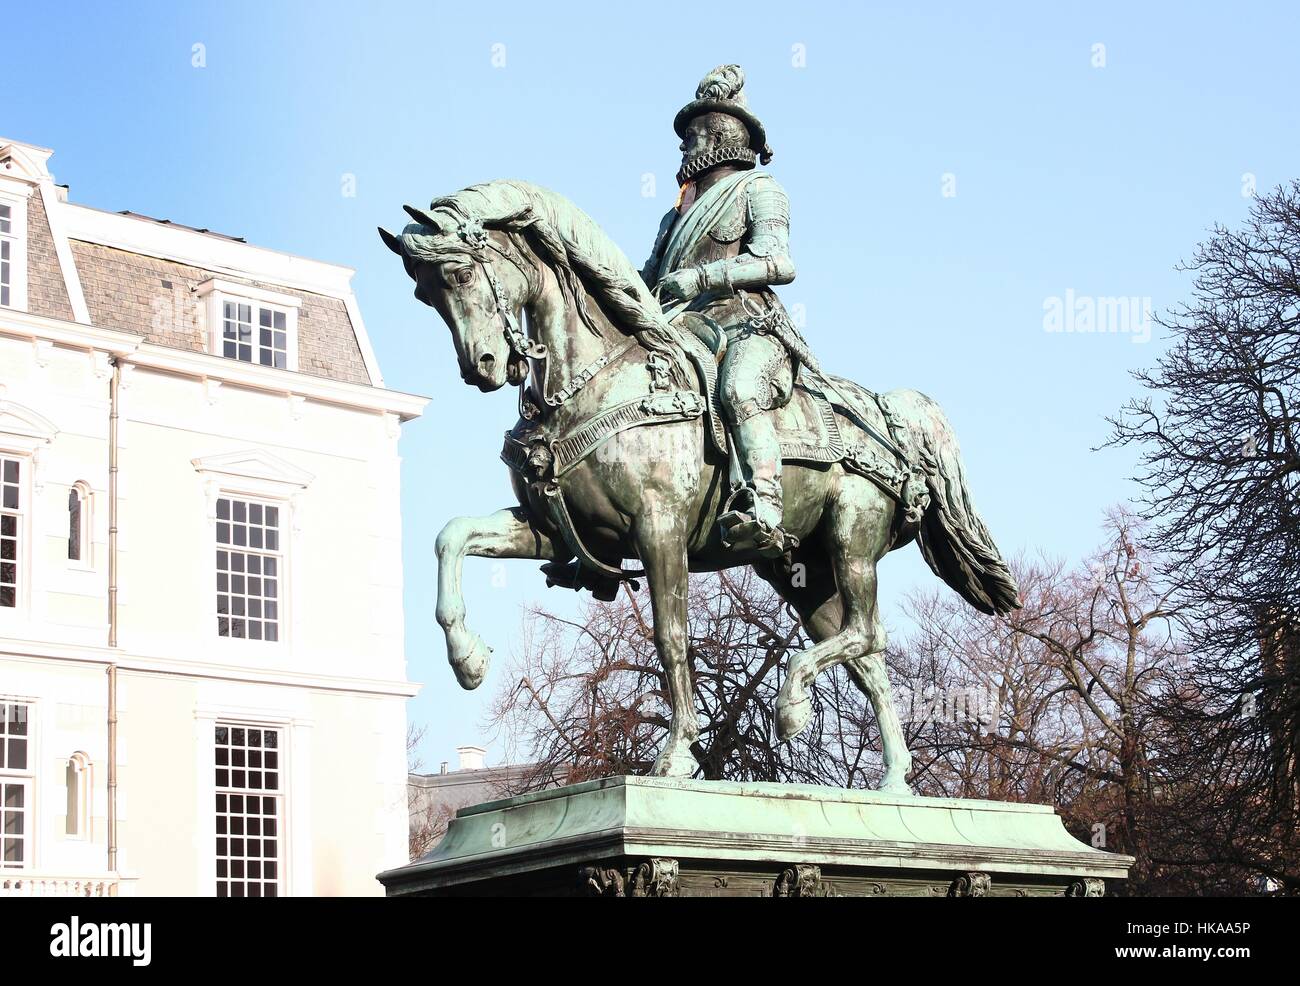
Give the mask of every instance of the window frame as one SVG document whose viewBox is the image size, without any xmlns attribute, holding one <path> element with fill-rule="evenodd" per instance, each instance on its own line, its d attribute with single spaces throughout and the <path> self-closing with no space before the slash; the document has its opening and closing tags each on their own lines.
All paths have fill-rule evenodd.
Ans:
<svg viewBox="0 0 1300 986">
<path fill-rule="evenodd" d="M 237 896 L 221 892 L 222 885 L 238 879 L 246 883 L 251 879 L 247 875 L 237 878 L 232 875 L 229 864 L 225 876 L 220 873 L 220 863 L 224 858 L 228 864 L 236 859 L 229 843 L 236 834 L 230 831 L 222 832 L 219 822 L 223 816 L 229 819 L 234 815 L 228 799 L 232 797 L 268 797 L 264 788 L 238 787 L 233 784 L 234 763 L 221 764 L 218 754 L 223 745 L 218 739 L 218 730 L 255 730 L 276 735 L 277 783 L 274 794 L 276 831 L 276 875 L 274 880 L 276 897 L 289 896 L 292 886 L 288 871 L 290 859 L 289 790 L 290 752 L 291 730 L 288 724 L 267 722 L 222 716 L 212 720 L 208 736 L 211 766 L 212 798 L 209 804 L 212 840 L 209 844 L 213 896 L 220 897 Z M 220 771 L 227 770 L 227 785 L 220 784 Z M 233 734 L 226 745 L 234 754 Z M 239 858 L 246 864 L 252 858 L 244 854 Z M 258 877 L 259 884 L 269 883 L 264 877 Z M 227 800 L 224 810 L 221 803 L 224 796 Z M 226 855 L 220 852 L 224 840 Z M 266 747 L 262 746 L 259 751 L 265 756 Z M 245 744 L 245 753 L 253 749 Z M 259 833 L 257 837 L 262 840 L 265 833 Z M 264 862 L 268 857 L 256 857 Z M 246 838 L 248 833 L 238 833 Z"/>
<path fill-rule="evenodd" d="M 71 551 L 71 495 L 76 494 L 79 505 L 79 521 L 78 542 L 79 558 L 67 557 L 67 566 L 71 569 L 90 571 L 94 569 L 93 547 L 94 496 L 93 490 L 87 481 L 78 480 L 69 487 L 69 503 L 68 512 L 69 535 L 67 539 Z"/>
<path fill-rule="evenodd" d="M 246 365 L 298 371 L 298 311 L 303 304 L 300 297 L 235 283 L 216 278 L 208 278 L 195 289 L 196 296 L 207 300 L 206 310 L 208 322 L 207 345 L 209 354 Z M 248 304 L 251 310 L 250 324 L 252 336 L 251 346 L 253 358 L 246 360 L 224 355 L 224 308 L 227 303 Z M 264 310 L 285 314 L 286 366 L 281 368 L 260 361 L 260 313 Z"/>
<path fill-rule="evenodd" d="M 27 614 L 31 593 L 32 567 L 31 563 L 32 499 L 33 493 L 32 472 L 35 467 L 35 457 L 0 445 L 0 517 L 16 517 L 14 538 L 16 542 L 15 559 L 0 560 L 0 564 L 14 563 L 15 567 L 15 597 L 13 606 L 0 605 L 0 617 L 15 617 Z M 4 481 L 5 463 L 11 461 L 18 464 L 17 496 L 19 505 L 13 508 L 4 506 L 3 490 L 11 484 Z"/>
<path fill-rule="evenodd" d="M 277 649 L 287 646 L 289 623 L 289 514 L 291 503 L 286 499 L 239 490 L 222 488 L 215 492 L 213 505 L 214 517 L 212 541 L 212 580 L 209 584 L 210 609 L 213 620 L 209 625 L 217 628 L 216 638 L 221 646 L 247 647 Z M 234 568 L 230 566 L 225 573 L 229 580 L 226 589 L 221 588 L 221 568 L 218 554 L 223 551 L 230 554 L 236 551 L 242 552 L 246 558 L 251 554 L 262 558 L 273 557 L 276 563 L 276 640 L 220 633 L 221 619 L 233 619 L 237 614 L 221 612 L 217 601 L 223 593 L 233 599 L 236 595 L 233 590 Z M 234 504 L 238 502 L 248 506 L 270 507 L 277 510 L 278 521 L 277 525 L 278 547 L 274 550 L 221 542 L 221 526 L 233 524 Z M 224 519 L 220 516 L 222 500 L 230 503 L 232 518 Z M 263 606 L 268 597 L 258 596 Z M 240 615 L 246 620 L 251 617 L 246 613 Z M 244 579 L 248 578 L 245 561 Z M 263 615 L 260 619 L 264 624 L 267 618 Z M 253 598 L 244 592 L 244 599 Z M 259 573 L 259 580 L 266 577 Z"/>
<path fill-rule="evenodd" d="M 0 232 L 0 240 L 9 244 L 10 296 L 7 305 L 0 300 L 0 310 L 28 311 L 27 242 L 27 222 L 28 196 L 0 187 L 0 205 L 10 206 L 11 211 L 9 232 Z"/>
<path fill-rule="evenodd" d="M 0 399 L 0 457 L 16 459 L 23 465 L 20 480 L 21 520 L 18 527 L 19 537 L 18 555 L 20 588 L 15 607 L 0 607 L 0 631 L 20 635 L 30 634 L 33 628 L 29 624 L 35 585 L 41 585 L 48 570 L 47 556 L 35 548 L 36 532 L 44 532 L 45 508 L 43 501 L 45 456 L 58 430 L 50 421 L 32 409 L 10 400 Z M 0 512 L 4 510 L 0 500 Z"/>
<path fill-rule="evenodd" d="M 23 858 L 20 865 L 14 866 L 7 864 L 3 857 L 4 834 L 0 830 L 0 872 L 18 872 L 37 869 L 36 858 L 37 809 L 35 799 L 35 765 L 37 758 L 35 730 L 35 703 L 27 699 L 0 695 L 0 706 L 22 708 L 26 720 L 25 741 L 25 767 L 16 769 L 8 763 L 6 755 L 0 768 L 0 786 L 16 786 L 24 790 L 22 809 L 23 829 L 20 838 L 23 848 Z M 0 742 L 9 743 L 8 713 L 0 718 Z M 0 811 L 4 804 L 0 801 Z M 0 790 L 0 799 L 4 796 Z"/>
</svg>

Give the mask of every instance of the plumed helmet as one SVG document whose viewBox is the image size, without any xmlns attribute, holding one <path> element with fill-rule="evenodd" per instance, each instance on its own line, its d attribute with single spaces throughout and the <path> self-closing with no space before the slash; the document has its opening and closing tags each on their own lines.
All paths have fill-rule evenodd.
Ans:
<svg viewBox="0 0 1300 986">
<path fill-rule="evenodd" d="M 702 79 L 696 90 L 696 98 L 681 109 L 675 117 L 674 128 L 679 137 L 684 137 L 687 125 L 694 118 L 702 114 L 715 112 L 727 114 L 743 122 L 749 133 L 750 147 L 759 157 L 762 164 L 767 165 L 774 154 L 767 142 L 764 126 L 750 110 L 743 89 L 745 80 L 742 68 L 735 64 L 725 64 L 715 68 Z"/>
</svg>

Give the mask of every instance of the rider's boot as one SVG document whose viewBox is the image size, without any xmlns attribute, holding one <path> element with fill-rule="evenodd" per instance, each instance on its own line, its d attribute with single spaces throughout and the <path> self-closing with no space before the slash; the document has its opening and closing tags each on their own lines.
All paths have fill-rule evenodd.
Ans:
<svg viewBox="0 0 1300 986">
<path fill-rule="evenodd" d="M 757 413 L 730 428 L 734 454 L 746 482 L 734 490 L 724 506 L 719 522 L 724 546 L 738 550 L 756 550 L 762 557 L 777 558 L 797 545 L 797 539 L 782 529 L 783 507 L 780 446 L 772 419 L 767 413 Z"/>
</svg>

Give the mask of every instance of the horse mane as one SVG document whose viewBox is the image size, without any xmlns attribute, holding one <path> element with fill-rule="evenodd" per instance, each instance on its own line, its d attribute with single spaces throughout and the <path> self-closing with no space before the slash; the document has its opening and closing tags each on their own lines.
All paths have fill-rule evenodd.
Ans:
<svg viewBox="0 0 1300 986">
<path fill-rule="evenodd" d="M 595 332 L 596 327 L 577 287 L 584 287 L 620 331 L 634 336 L 648 350 L 664 353 L 686 373 L 685 347 L 678 330 L 663 316 L 661 307 L 625 254 L 593 219 L 561 194 L 531 183 L 513 180 L 498 180 L 473 186 L 432 201 L 428 215 L 439 223 L 439 231 L 454 230 L 467 220 L 481 222 L 482 227 L 524 236 L 538 255 L 556 271 L 562 286 L 572 297 L 584 322 Z M 430 252 L 429 228 L 418 224 L 407 227 L 400 238 L 408 257 Z"/>
</svg>

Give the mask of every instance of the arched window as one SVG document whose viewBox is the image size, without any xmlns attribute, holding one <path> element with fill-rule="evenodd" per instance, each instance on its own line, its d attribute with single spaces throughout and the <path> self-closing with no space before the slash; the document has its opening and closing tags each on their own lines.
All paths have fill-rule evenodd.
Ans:
<svg viewBox="0 0 1300 986">
<path fill-rule="evenodd" d="M 70 488 L 68 500 L 68 523 L 67 560 L 89 564 L 89 542 L 91 529 L 89 512 L 90 502 L 90 490 L 88 484 L 81 480 Z"/>
<path fill-rule="evenodd" d="M 90 783 L 91 764 L 88 756 L 82 752 L 76 752 L 66 762 L 65 774 L 67 793 L 67 802 L 65 831 L 67 836 L 77 838 L 87 838 L 89 833 L 89 804 L 91 788 Z"/>
</svg>

